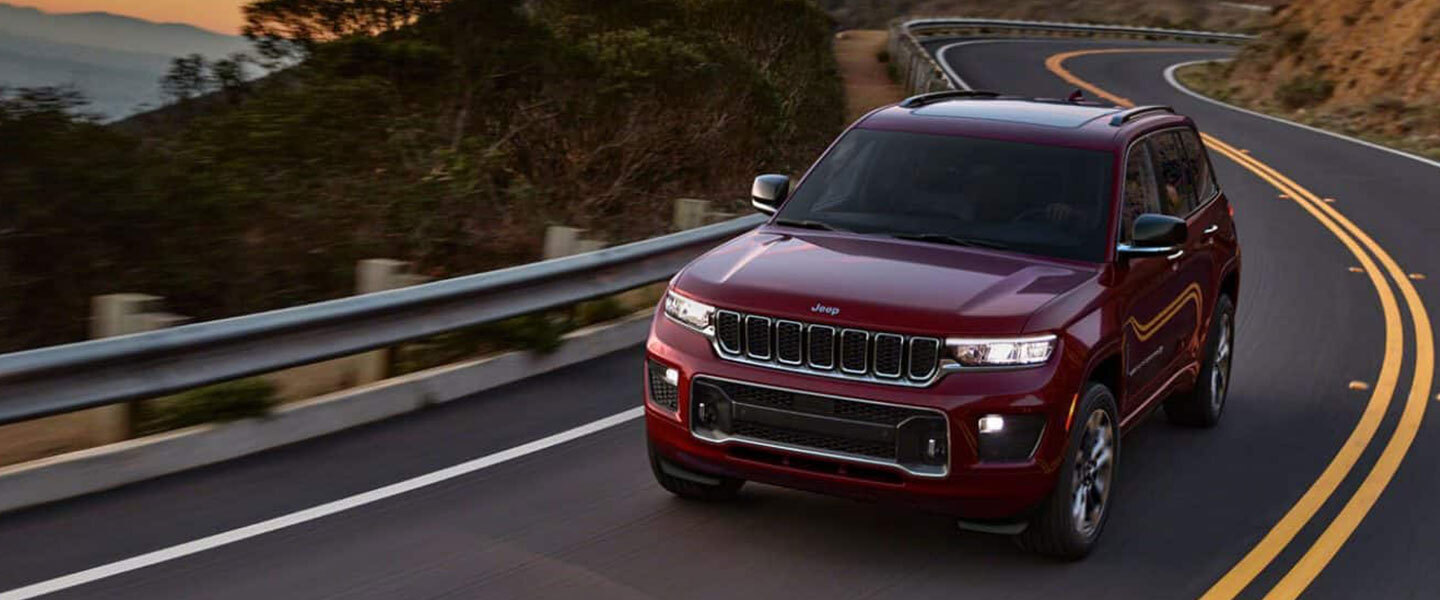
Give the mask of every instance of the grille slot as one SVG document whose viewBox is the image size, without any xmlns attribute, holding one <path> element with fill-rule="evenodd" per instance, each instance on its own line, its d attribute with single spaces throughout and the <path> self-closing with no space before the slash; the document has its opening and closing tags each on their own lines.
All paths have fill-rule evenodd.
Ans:
<svg viewBox="0 0 1440 600">
<path fill-rule="evenodd" d="M 815 368 L 829 370 L 835 368 L 835 329 L 831 327 L 822 325 L 809 325 L 808 340 L 809 365 Z"/>
<path fill-rule="evenodd" d="M 803 336 L 804 328 L 802 324 L 794 321 L 778 321 L 775 326 L 775 347 L 776 359 L 782 363 L 796 365 L 803 363 Z"/>
<path fill-rule="evenodd" d="M 912 338 L 910 342 L 908 376 L 916 380 L 926 380 L 934 375 L 939 356 L 940 340 L 933 338 Z"/>
<path fill-rule="evenodd" d="M 752 358 L 763 359 L 770 359 L 772 355 L 771 342 L 771 322 L 770 318 L 753 315 L 745 317 L 745 336 L 746 354 Z"/>
<path fill-rule="evenodd" d="M 882 333 L 876 335 L 874 339 L 874 360 L 873 369 L 875 374 L 880 377 L 897 378 L 901 376 L 903 356 L 904 338 L 898 335 Z"/>
<path fill-rule="evenodd" d="M 739 354 L 742 348 L 741 343 L 741 315 L 731 311 L 718 311 L 716 315 L 716 339 L 720 349 L 724 352 L 732 354 Z"/>
<path fill-rule="evenodd" d="M 848 329 L 841 332 L 840 348 L 840 361 L 842 370 L 848 373 L 859 374 L 866 373 L 869 333 L 859 330 Z"/>
</svg>

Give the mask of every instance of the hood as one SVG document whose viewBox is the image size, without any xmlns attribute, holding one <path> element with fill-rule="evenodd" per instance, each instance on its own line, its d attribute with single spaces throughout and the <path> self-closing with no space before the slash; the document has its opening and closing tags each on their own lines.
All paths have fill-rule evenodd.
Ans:
<svg viewBox="0 0 1440 600">
<path fill-rule="evenodd" d="M 695 260 L 675 280 L 676 290 L 719 307 L 805 321 L 927 335 L 1006 334 L 1022 333 L 1030 316 L 1047 303 L 1097 275 L 1097 269 L 1056 260 L 1007 253 L 843 233 L 820 232 L 795 234 L 762 228 L 739 237 Z"/>
</svg>

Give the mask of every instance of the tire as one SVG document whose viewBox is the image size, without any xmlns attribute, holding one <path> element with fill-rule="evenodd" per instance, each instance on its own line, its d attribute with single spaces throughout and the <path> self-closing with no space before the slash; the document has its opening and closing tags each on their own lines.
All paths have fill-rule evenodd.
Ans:
<svg viewBox="0 0 1440 600">
<path fill-rule="evenodd" d="M 1025 530 L 1015 536 L 1016 543 L 1023 549 L 1059 559 L 1072 561 L 1081 559 L 1088 555 L 1097 543 L 1110 514 L 1120 452 L 1119 427 L 1114 394 L 1104 385 L 1091 382 L 1078 403 L 1061 468 L 1052 492 L 1031 517 Z"/>
<path fill-rule="evenodd" d="M 1174 424 L 1192 427 L 1213 427 L 1220 421 L 1230 386 L 1234 346 L 1234 303 L 1227 295 L 1221 295 L 1217 301 L 1206 338 L 1205 358 L 1193 390 L 1182 394 L 1177 394 L 1167 399 L 1164 406 L 1167 419 Z"/>
<path fill-rule="evenodd" d="M 734 499 L 746 481 L 740 479 L 697 473 L 681 468 L 663 459 L 652 447 L 649 451 L 650 464 L 655 478 L 662 488 L 683 499 L 710 502 L 720 502 Z"/>
</svg>

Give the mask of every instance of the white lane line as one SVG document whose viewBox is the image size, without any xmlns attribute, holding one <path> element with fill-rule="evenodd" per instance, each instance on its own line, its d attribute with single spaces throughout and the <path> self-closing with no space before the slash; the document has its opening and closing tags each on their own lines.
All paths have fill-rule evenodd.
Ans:
<svg viewBox="0 0 1440 600">
<path fill-rule="evenodd" d="M 537 440 L 403 481 L 264 521 L 155 551 L 0 593 L 0 600 L 24 600 L 64 590 L 245 540 L 279 530 L 319 519 L 469 474 L 598 432 L 641 417 L 644 413 L 643 406 L 631 409 Z"/>
<path fill-rule="evenodd" d="M 1167 67 L 1164 72 L 1164 79 L 1175 89 L 1194 98 L 1216 105 L 1253 116 L 1296 127 L 1365 146 L 1417 161 L 1440 169 L 1440 162 L 1396 149 L 1346 135 L 1247 109 L 1206 96 L 1190 89 L 1179 82 L 1175 75 L 1175 71 L 1186 66 L 1211 62 L 1223 62 L 1230 59 L 1205 59 L 1178 63 Z"/>
</svg>

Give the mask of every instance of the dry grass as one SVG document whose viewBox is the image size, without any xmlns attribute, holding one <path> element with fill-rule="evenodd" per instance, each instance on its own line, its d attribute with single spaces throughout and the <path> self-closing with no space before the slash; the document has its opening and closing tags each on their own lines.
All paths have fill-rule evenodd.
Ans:
<svg viewBox="0 0 1440 600">
<path fill-rule="evenodd" d="M 1209 96 L 1235 105 L 1431 158 L 1440 159 L 1440 108 L 1420 103 L 1408 102 L 1391 95 L 1381 94 L 1367 102 L 1354 102 L 1293 108 L 1270 96 L 1245 93 L 1249 85 L 1271 86 L 1265 82 L 1246 82 L 1235 77 L 1230 66 L 1218 63 L 1191 65 L 1176 72 L 1178 80 L 1188 87 Z"/>
<path fill-rule="evenodd" d="M 838 33 L 835 38 L 834 49 L 845 92 L 847 121 L 853 121 L 874 108 L 899 101 L 904 98 L 904 89 L 892 80 L 887 71 L 888 64 L 879 60 L 887 48 L 888 32 L 881 30 L 850 30 Z"/>
</svg>

